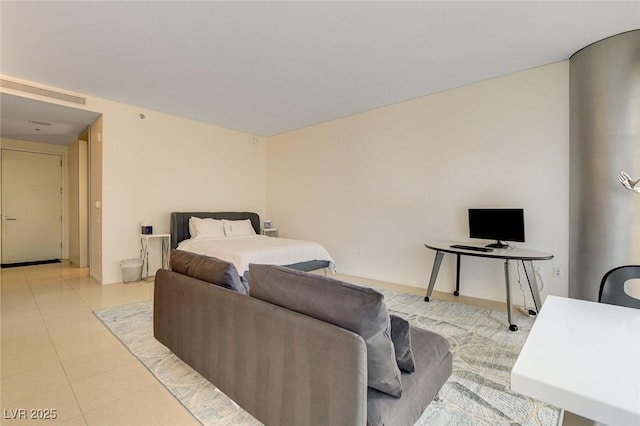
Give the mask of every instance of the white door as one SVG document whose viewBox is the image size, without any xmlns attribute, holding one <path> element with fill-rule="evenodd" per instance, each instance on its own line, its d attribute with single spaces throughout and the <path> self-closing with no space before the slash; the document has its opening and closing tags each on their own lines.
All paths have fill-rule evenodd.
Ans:
<svg viewBox="0 0 640 426">
<path fill-rule="evenodd" d="M 61 155 L 17 151 L 5 149 L 2 154 L 2 264 L 60 259 L 62 252 L 62 160 Z"/>
</svg>

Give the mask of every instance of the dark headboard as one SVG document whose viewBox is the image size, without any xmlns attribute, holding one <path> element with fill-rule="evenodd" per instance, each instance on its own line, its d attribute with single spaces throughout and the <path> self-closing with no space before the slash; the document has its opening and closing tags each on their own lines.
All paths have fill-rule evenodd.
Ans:
<svg viewBox="0 0 640 426">
<path fill-rule="evenodd" d="M 260 234 L 260 219 L 258 214 L 251 212 L 171 212 L 171 226 L 170 230 L 171 234 L 171 248 L 175 249 L 181 241 L 190 238 L 189 227 L 189 218 L 194 216 L 200 218 L 226 219 L 229 220 L 241 220 L 250 219 L 253 227 L 257 234 Z"/>
</svg>

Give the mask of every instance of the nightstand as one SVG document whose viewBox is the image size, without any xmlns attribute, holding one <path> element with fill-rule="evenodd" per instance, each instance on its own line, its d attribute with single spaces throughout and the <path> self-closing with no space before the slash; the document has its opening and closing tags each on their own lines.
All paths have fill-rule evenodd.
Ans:
<svg viewBox="0 0 640 426">
<path fill-rule="evenodd" d="M 149 261 L 148 257 L 149 249 L 149 239 L 160 238 L 161 240 L 161 260 L 163 269 L 169 269 L 170 238 L 172 234 L 140 234 L 141 242 L 141 255 L 143 262 L 143 279 L 148 280 L 149 278 Z M 146 265 L 146 271 L 144 270 Z"/>
<path fill-rule="evenodd" d="M 261 231 L 262 234 L 266 236 L 273 237 L 278 237 L 278 229 L 276 228 L 270 228 L 264 229 L 264 227 Z"/>
</svg>

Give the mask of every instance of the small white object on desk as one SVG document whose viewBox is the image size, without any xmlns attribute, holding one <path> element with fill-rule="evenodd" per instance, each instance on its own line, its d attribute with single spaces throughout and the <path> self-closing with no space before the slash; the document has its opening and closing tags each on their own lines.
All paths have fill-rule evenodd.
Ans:
<svg viewBox="0 0 640 426">
<path fill-rule="evenodd" d="M 143 262 L 143 278 L 148 280 L 149 276 L 149 263 L 148 259 L 149 245 L 149 239 L 157 238 L 161 238 L 162 248 L 162 265 L 161 263 L 163 269 L 169 269 L 169 258 L 170 240 L 171 234 L 140 234 L 141 242 L 141 255 Z"/>
<path fill-rule="evenodd" d="M 263 228 L 262 230 L 262 234 L 266 236 L 273 237 L 277 237 L 278 235 L 278 229 L 276 228 Z"/>
<path fill-rule="evenodd" d="M 549 403 L 576 414 L 610 426 L 640 425 L 640 309 L 631 308 L 549 295 L 541 310 L 511 372 L 511 389 L 516 392 Z"/>
</svg>

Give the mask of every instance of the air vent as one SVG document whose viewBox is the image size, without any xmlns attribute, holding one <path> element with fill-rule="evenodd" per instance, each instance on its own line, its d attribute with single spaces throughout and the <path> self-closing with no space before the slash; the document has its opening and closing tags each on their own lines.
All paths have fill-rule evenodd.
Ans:
<svg viewBox="0 0 640 426">
<path fill-rule="evenodd" d="M 86 105 L 86 99 L 82 97 L 77 96 L 54 91 L 40 88 L 7 80 L 4 79 L 0 79 L 0 87 L 24 92 L 42 96 L 60 100 L 82 105 Z"/>
<path fill-rule="evenodd" d="M 29 123 L 32 124 L 44 126 L 50 126 L 53 124 L 51 123 L 35 120 L 29 120 Z"/>
</svg>

